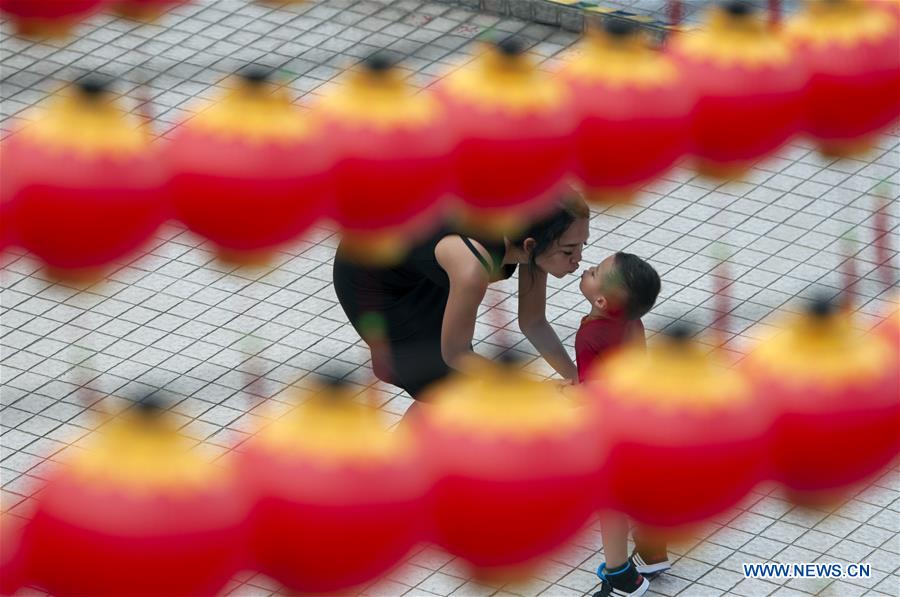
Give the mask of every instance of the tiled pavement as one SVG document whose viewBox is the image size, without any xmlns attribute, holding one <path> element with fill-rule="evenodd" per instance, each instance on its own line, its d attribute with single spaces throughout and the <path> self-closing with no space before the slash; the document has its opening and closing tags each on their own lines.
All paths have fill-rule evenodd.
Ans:
<svg viewBox="0 0 900 597">
<path fill-rule="evenodd" d="M 674 25 L 683 26 L 695 26 L 702 20 L 706 8 L 711 0 L 438 0 L 438 1 L 496 14 L 507 15 L 526 20 L 561 27 L 565 29 L 579 32 L 598 23 L 602 15 L 611 14 L 619 18 L 636 18 L 653 29 L 660 30 Z M 778 0 L 774 6 L 767 0 L 744 0 L 763 10 L 774 8 L 783 14 L 798 10 L 804 0 Z M 678 22 L 672 23 L 674 1 L 680 2 Z"/>
<path fill-rule="evenodd" d="M 3 510 L 26 516 L 35 494 L 69 445 L 80 445 L 104 413 L 129 407 L 127 397 L 162 387 L 200 451 L 214 459 L 239 444 L 269 408 L 283 412 L 292 386 L 317 369 L 340 370 L 361 387 L 372 382 L 368 354 L 336 303 L 329 276 L 337 236 L 323 227 L 294 244 L 266 268 L 235 268 L 215 261 L 209 246 L 174 223 L 163 228 L 146 252 L 124 263 L 102 283 L 79 289 L 48 281 L 33 258 L 15 253 L 1 257 L 0 466 Z M 633 205 L 595 210 L 586 262 L 592 263 L 619 249 L 647 257 L 663 275 L 661 303 L 644 321 L 651 335 L 680 318 L 704 328 L 713 320 L 716 259 L 727 256 L 734 310 L 726 331 L 726 353 L 736 362 L 773 322 L 778 310 L 796 309 L 813 289 L 834 295 L 842 285 L 841 267 L 851 252 L 858 258 L 855 290 L 861 327 L 877 324 L 889 297 L 876 274 L 876 252 L 871 244 L 876 193 L 889 197 L 890 244 L 897 249 L 900 177 L 900 138 L 895 130 L 864 160 L 825 161 L 805 143 L 795 143 L 755 167 L 746 181 L 718 186 L 681 167 L 648 188 Z M 52 87 L 85 69 L 100 69 L 132 81 L 118 90 L 130 94 L 148 74 L 160 134 L 192 111 L 195 99 L 214 96 L 219 81 L 243 62 L 263 59 L 281 67 L 286 81 L 305 101 L 329 88 L 342 67 L 382 46 L 401 51 L 416 85 L 427 85 L 450 66 L 472 55 L 471 40 L 489 29 L 523 35 L 550 68 L 558 64 L 576 36 L 548 27 L 469 11 L 439 2 L 331 0 L 280 10 L 239 0 L 204 0 L 176 10 L 159 25 L 140 25 L 98 16 L 79 29 L 78 40 L 56 44 L 30 44 L 9 36 L 9 23 L 2 24 L 2 126 L 4 136 Z M 759 489 L 740 506 L 707 524 L 695 540 L 679 547 L 673 572 L 653 582 L 652 595 L 900 595 L 900 469 L 893 469 L 834 512 L 796 509 L 768 486 Z M 493 588 L 471 582 L 459 561 L 432 548 L 423 548 L 391 575 L 365 590 L 369 595 L 581 595 L 597 588 L 593 571 L 602 558 L 596 524 L 525 584 Z M 743 579 L 740 563 L 762 561 L 870 562 L 872 579 L 773 582 Z M 489 352 L 504 339 L 532 358 L 535 352 L 515 328 L 514 280 L 491 287 L 476 330 L 476 350 Z M 571 350 L 575 329 L 584 309 L 575 278 L 550 281 L 548 317 Z M 228 588 L 235 595 L 267 595 L 279 589 L 270 579 L 245 573 Z M 380 382 L 381 409 L 391 423 L 399 419 L 411 400 Z M 531 371 L 547 376 L 549 368 L 535 361 Z M 897 280 L 896 250 L 889 270 Z"/>
</svg>

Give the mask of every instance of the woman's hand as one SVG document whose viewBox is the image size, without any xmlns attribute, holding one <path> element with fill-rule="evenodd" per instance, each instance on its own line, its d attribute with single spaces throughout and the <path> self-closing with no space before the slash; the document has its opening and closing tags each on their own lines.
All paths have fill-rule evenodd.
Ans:
<svg viewBox="0 0 900 597">
<path fill-rule="evenodd" d="M 560 380 L 556 379 L 547 382 L 557 391 L 560 397 L 570 400 L 577 400 L 581 395 L 580 387 L 575 380 L 567 379 Z"/>
</svg>

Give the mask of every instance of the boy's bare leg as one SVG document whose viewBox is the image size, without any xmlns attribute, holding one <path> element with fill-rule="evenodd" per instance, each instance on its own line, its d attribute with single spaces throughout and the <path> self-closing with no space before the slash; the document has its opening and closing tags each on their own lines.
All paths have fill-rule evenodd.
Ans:
<svg viewBox="0 0 900 597">
<path fill-rule="evenodd" d="M 668 556 L 667 547 L 667 535 L 656 530 L 637 524 L 633 530 L 633 538 L 635 545 L 635 551 L 632 557 L 638 568 L 642 574 L 656 574 L 668 570 L 671 566 Z"/>
<path fill-rule="evenodd" d="M 625 564 L 628 559 L 628 552 L 627 545 L 629 530 L 629 524 L 627 518 L 621 513 L 609 510 L 600 511 L 599 519 L 601 526 L 601 532 L 606 564 L 609 569 L 615 569 Z"/>
<path fill-rule="evenodd" d="M 592 597 L 608 597 L 612 595 L 631 595 L 635 596 L 644 595 L 649 587 L 649 581 L 640 574 L 629 558 L 627 547 L 629 528 L 629 523 L 626 517 L 621 513 L 607 510 L 600 513 L 601 534 L 604 548 L 605 560 L 598 568 L 597 573 L 601 580 L 600 590 Z"/>
</svg>

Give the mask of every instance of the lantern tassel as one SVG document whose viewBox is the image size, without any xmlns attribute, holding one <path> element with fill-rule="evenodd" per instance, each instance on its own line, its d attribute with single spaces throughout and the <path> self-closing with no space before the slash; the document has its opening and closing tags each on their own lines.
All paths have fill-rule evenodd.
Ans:
<svg viewBox="0 0 900 597">
<path fill-rule="evenodd" d="M 135 91 L 136 99 L 138 103 L 138 113 L 142 121 L 145 132 L 149 135 L 152 130 L 152 124 L 154 120 L 153 105 L 149 86 L 150 78 L 146 73 L 141 75 L 141 79 L 139 84 Z"/>
<path fill-rule="evenodd" d="M 842 306 L 844 310 L 848 314 L 852 312 L 855 306 L 855 292 L 857 280 L 857 275 L 856 258 L 853 252 L 853 240 L 852 236 L 844 236 L 844 248 L 847 258 L 843 265 L 843 297 Z"/>
<path fill-rule="evenodd" d="M 679 26 L 681 24 L 683 17 L 683 0 L 669 0 L 668 7 L 668 13 L 670 26 L 675 27 Z"/>
<path fill-rule="evenodd" d="M 769 24 L 773 27 L 780 25 L 782 18 L 782 4 L 781 0 L 768 0 L 769 18 Z"/>
<path fill-rule="evenodd" d="M 891 270 L 890 255 L 891 249 L 887 210 L 888 210 L 889 203 L 883 190 L 883 186 L 879 186 L 876 201 L 876 210 L 874 216 L 875 240 L 877 267 L 878 272 L 882 282 L 887 289 L 891 289 L 894 284 L 894 277 Z"/>
<path fill-rule="evenodd" d="M 725 290 L 731 283 L 730 271 L 723 247 L 715 246 L 714 251 L 719 262 L 714 277 L 714 292 L 715 300 L 714 309 L 716 313 L 713 326 L 716 335 L 715 342 L 716 346 L 723 348 L 728 339 L 728 328 L 730 321 L 731 301 Z"/>
</svg>

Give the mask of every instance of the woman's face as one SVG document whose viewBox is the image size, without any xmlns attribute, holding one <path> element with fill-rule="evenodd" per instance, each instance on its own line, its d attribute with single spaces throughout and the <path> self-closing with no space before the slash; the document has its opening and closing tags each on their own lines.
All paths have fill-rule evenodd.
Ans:
<svg viewBox="0 0 900 597">
<path fill-rule="evenodd" d="M 540 269 L 557 278 L 561 278 L 568 274 L 574 273 L 578 269 L 582 256 L 582 249 L 589 237 L 589 220 L 585 218 L 577 218 L 569 227 L 562 236 L 545 251 L 536 257 L 535 263 Z"/>
</svg>

